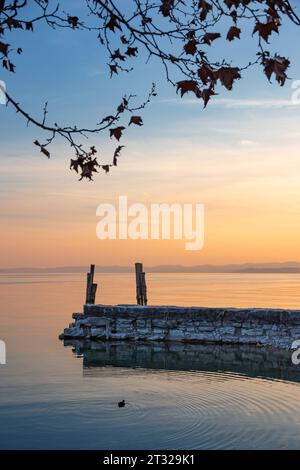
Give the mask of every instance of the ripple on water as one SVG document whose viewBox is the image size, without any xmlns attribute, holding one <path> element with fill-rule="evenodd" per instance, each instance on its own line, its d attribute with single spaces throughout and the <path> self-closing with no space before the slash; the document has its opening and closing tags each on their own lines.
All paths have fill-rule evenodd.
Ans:
<svg viewBox="0 0 300 470">
<path fill-rule="evenodd" d="M 298 410 L 299 384 L 280 381 L 248 377 L 233 373 L 199 372 L 191 373 L 171 372 L 162 374 L 151 370 L 151 380 L 149 371 L 137 370 L 126 375 L 129 389 L 122 392 L 127 394 L 126 405 L 121 414 L 111 396 L 106 397 L 106 413 L 102 417 L 106 426 L 112 426 L 112 421 L 134 431 L 144 422 L 144 428 L 138 437 L 146 442 L 154 442 L 162 448 L 203 448 L 207 449 L 264 448 L 283 448 L 288 445 L 300 447 L 300 437 L 297 438 L 297 430 L 300 420 L 300 414 Z M 130 379 L 139 374 L 138 387 L 130 388 Z M 124 369 L 121 375 L 126 373 Z"/>
<path fill-rule="evenodd" d="M 99 368 L 97 376 L 101 378 L 101 389 L 99 389 L 99 380 L 88 380 L 88 387 L 93 383 L 100 395 L 95 399 L 95 389 L 90 393 L 88 409 L 83 411 L 83 417 L 90 425 L 93 421 L 103 429 L 107 429 L 118 434 L 118 445 L 126 446 L 130 437 L 135 436 L 135 444 L 141 448 L 232 449 L 247 449 L 300 448 L 300 438 L 298 431 L 300 422 L 299 397 L 299 383 L 248 377 L 236 373 L 159 371 L 139 369 L 134 370 L 119 368 Z M 116 404 L 122 399 L 126 399 L 126 406 L 120 410 Z"/>
</svg>

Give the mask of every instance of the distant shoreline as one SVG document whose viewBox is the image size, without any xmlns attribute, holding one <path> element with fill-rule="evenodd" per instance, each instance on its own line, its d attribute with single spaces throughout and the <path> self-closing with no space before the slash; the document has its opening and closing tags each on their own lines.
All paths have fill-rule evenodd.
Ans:
<svg viewBox="0 0 300 470">
<path fill-rule="evenodd" d="M 148 273 L 208 273 L 220 274 L 224 273 L 239 274 L 268 274 L 272 273 L 291 274 L 300 274 L 300 263 L 296 262 L 286 262 L 284 263 L 258 263 L 215 265 L 201 265 L 191 266 L 171 265 L 145 266 L 145 271 Z M 4 268 L 0 269 L 0 274 L 22 274 L 29 273 L 34 274 L 49 273 L 63 273 L 67 274 L 74 273 L 86 273 L 89 268 L 88 266 L 58 266 L 56 267 L 26 267 Z M 134 266 L 103 266 L 100 265 L 96 266 L 96 273 L 134 273 Z"/>
</svg>

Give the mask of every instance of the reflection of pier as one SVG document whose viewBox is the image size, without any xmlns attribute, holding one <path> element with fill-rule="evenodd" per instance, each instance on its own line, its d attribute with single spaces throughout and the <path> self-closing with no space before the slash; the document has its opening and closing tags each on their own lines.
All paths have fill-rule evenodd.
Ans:
<svg viewBox="0 0 300 470">
<path fill-rule="evenodd" d="M 81 340 L 65 340 L 65 346 L 72 346 L 75 354 L 83 356 L 83 369 L 85 375 L 100 375 L 103 367 L 107 366 L 129 368 L 137 368 L 185 371 L 217 371 L 238 373 L 252 377 L 259 377 L 280 379 L 300 382 L 300 366 L 292 365 L 290 351 L 270 349 L 252 346 L 240 345 L 211 345 L 151 342 L 152 343 L 108 342 L 87 341 Z"/>
</svg>

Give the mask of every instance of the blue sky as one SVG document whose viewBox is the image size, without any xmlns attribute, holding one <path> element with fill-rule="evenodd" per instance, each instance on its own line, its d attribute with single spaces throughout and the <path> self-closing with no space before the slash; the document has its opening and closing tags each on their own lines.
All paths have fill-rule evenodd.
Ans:
<svg viewBox="0 0 300 470">
<path fill-rule="evenodd" d="M 45 25 L 40 27 L 33 33 L 14 32 L 10 37 L 12 42 L 24 49 L 24 54 L 16 58 L 17 74 L 10 74 L 3 70 L 0 77 L 7 82 L 8 91 L 18 98 L 23 105 L 37 115 L 41 115 L 43 102 L 49 100 L 49 119 L 59 116 L 60 122 L 94 123 L 98 118 L 109 113 L 119 103 L 123 93 L 132 91 L 142 98 L 146 96 L 153 80 L 157 83 L 158 95 L 150 110 L 146 111 L 147 119 L 144 133 L 162 133 L 160 116 L 171 127 L 177 127 L 178 123 L 195 116 L 207 120 L 219 115 L 221 106 L 210 106 L 203 112 L 201 103 L 193 107 L 183 106 L 174 114 L 174 105 L 180 105 L 180 100 L 176 98 L 175 89 L 165 81 L 161 63 L 154 59 L 145 65 L 145 55 L 140 50 L 140 58 L 132 61 L 132 65 L 136 64 L 135 72 L 128 74 L 121 74 L 110 81 L 107 65 L 108 60 L 106 52 L 97 42 L 96 33 L 61 29 L 51 30 Z M 215 102 L 220 102 L 219 98 L 234 100 L 246 99 L 259 100 L 279 100 L 290 99 L 290 82 L 282 89 L 277 83 L 271 86 L 263 74 L 261 67 L 257 66 L 244 73 L 244 79 L 236 83 L 232 93 L 220 88 L 220 96 L 215 98 Z M 222 39 L 215 42 L 212 48 L 206 47 L 214 58 L 232 57 L 232 64 L 247 64 L 248 60 L 255 58 L 257 39 L 251 39 L 252 23 L 242 34 L 243 40 L 229 43 Z M 284 26 L 281 37 L 272 36 L 271 52 L 278 52 L 291 58 L 293 62 L 288 75 L 294 79 L 300 78 L 300 63 L 297 59 L 298 54 L 297 27 L 289 25 Z M 19 140 L 27 139 L 29 134 L 21 119 L 16 120 L 13 112 L 0 108 L 2 121 L 1 132 L 1 140 L 10 142 L 11 137 L 17 131 Z M 81 1 L 65 1 L 61 4 L 67 11 L 80 17 L 82 13 Z M 31 135 L 37 135 L 35 130 Z"/>
</svg>

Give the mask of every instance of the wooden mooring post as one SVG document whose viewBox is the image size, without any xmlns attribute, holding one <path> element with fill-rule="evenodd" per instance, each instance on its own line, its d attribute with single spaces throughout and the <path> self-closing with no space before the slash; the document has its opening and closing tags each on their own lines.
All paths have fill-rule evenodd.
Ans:
<svg viewBox="0 0 300 470">
<path fill-rule="evenodd" d="M 143 267 L 142 263 L 135 263 L 136 283 L 136 296 L 137 304 L 140 305 L 147 305 L 147 289 L 145 276 L 145 272 L 143 272 Z"/>
<path fill-rule="evenodd" d="M 94 281 L 95 265 L 92 264 L 90 268 L 90 272 L 87 273 L 87 277 L 86 296 L 86 304 L 95 304 L 96 293 L 97 289 L 97 284 L 94 283 Z"/>
<path fill-rule="evenodd" d="M 135 263 L 136 285 L 136 296 L 137 304 L 146 306 L 148 301 L 147 296 L 147 288 L 146 284 L 145 273 L 143 270 L 143 263 Z M 95 266 L 93 263 L 90 267 L 90 271 L 87 273 L 86 296 L 86 304 L 95 304 L 95 301 L 97 289 L 97 285 L 94 281 Z"/>
</svg>

